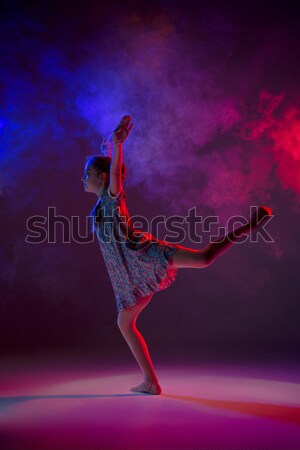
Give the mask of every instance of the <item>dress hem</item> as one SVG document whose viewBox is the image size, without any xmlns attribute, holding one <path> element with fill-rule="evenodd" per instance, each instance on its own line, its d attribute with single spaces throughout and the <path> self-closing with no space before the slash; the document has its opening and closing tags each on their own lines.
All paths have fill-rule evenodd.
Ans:
<svg viewBox="0 0 300 450">
<path fill-rule="evenodd" d="M 170 264 L 170 261 L 176 252 L 179 248 L 177 244 L 171 245 L 165 242 L 164 247 L 164 253 L 166 264 L 157 275 L 157 289 L 149 285 L 145 288 L 139 289 L 138 285 L 133 294 L 136 300 L 134 303 L 126 308 L 120 308 L 117 302 L 117 312 L 125 311 L 137 305 L 140 300 L 150 295 L 163 290 L 170 286 L 176 280 L 177 274 L 177 268 L 175 268 L 173 264 Z"/>
</svg>

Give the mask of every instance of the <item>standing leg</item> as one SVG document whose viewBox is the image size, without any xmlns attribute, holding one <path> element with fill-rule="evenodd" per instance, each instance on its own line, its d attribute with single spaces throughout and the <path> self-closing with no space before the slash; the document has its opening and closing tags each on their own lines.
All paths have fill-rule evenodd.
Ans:
<svg viewBox="0 0 300 450">
<path fill-rule="evenodd" d="M 130 390 L 135 392 L 144 392 L 157 395 L 161 393 L 161 388 L 158 381 L 145 340 L 139 331 L 136 327 L 136 321 L 139 314 L 146 306 L 150 301 L 153 295 L 152 293 L 150 295 L 140 300 L 135 306 L 119 312 L 118 317 L 118 325 L 122 334 L 129 346 L 142 371 L 144 375 L 144 382 Z"/>
<path fill-rule="evenodd" d="M 272 210 L 266 207 L 262 207 L 258 209 L 257 213 L 254 213 L 249 222 L 245 225 L 219 238 L 207 245 L 202 249 L 196 250 L 183 247 L 176 251 L 171 261 L 175 268 L 203 268 L 207 267 L 230 248 L 234 245 L 235 242 L 239 241 L 243 234 L 249 234 L 251 230 L 256 228 L 266 221 L 267 218 L 272 215 Z"/>
</svg>

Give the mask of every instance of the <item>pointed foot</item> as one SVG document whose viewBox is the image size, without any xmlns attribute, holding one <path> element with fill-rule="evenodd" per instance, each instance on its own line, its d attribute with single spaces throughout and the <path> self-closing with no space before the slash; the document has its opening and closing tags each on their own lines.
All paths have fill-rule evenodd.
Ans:
<svg viewBox="0 0 300 450">
<path fill-rule="evenodd" d="M 251 218 L 251 227 L 254 228 L 258 227 L 260 225 L 265 222 L 266 219 L 273 214 L 272 208 L 265 206 L 261 206 L 258 210 L 254 212 Z"/>
</svg>

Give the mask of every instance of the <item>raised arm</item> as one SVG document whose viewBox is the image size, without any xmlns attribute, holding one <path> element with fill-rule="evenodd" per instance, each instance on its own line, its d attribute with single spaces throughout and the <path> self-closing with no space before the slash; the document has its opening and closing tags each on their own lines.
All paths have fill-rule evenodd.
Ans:
<svg viewBox="0 0 300 450">
<path fill-rule="evenodd" d="M 111 164 L 110 171 L 110 178 L 109 191 L 112 196 L 116 195 L 121 191 L 122 187 L 122 174 L 123 154 L 123 150 L 122 145 L 128 136 L 134 124 L 130 124 L 131 118 L 130 116 L 123 116 L 123 117 L 113 134 L 113 151 Z"/>
</svg>

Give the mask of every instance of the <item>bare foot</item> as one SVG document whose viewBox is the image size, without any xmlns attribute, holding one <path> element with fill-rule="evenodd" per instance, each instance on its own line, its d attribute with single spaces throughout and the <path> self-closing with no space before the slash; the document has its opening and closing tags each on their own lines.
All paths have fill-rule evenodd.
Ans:
<svg viewBox="0 0 300 450">
<path fill-rule="evenodd" d="M 265 206 L 261 206 L 259 209 L 252 214 L 250 222 L 251 226 L 252 230 L 253 229 L 264 223 L 265 219 L 270 216 L 272 215 L 272 209 L 269 207 Z"/>
<path fill-rule="evenodd" d="M 158 382 L 154 380 L 155 381 L 149 382 L 143 382 L 137 386 L 131 388 L 130 391 L 135 392 L 141 392 L 150 394 L 155 395 L 160 395 L 162 391 L 161 387 Z"/>
</svg>

